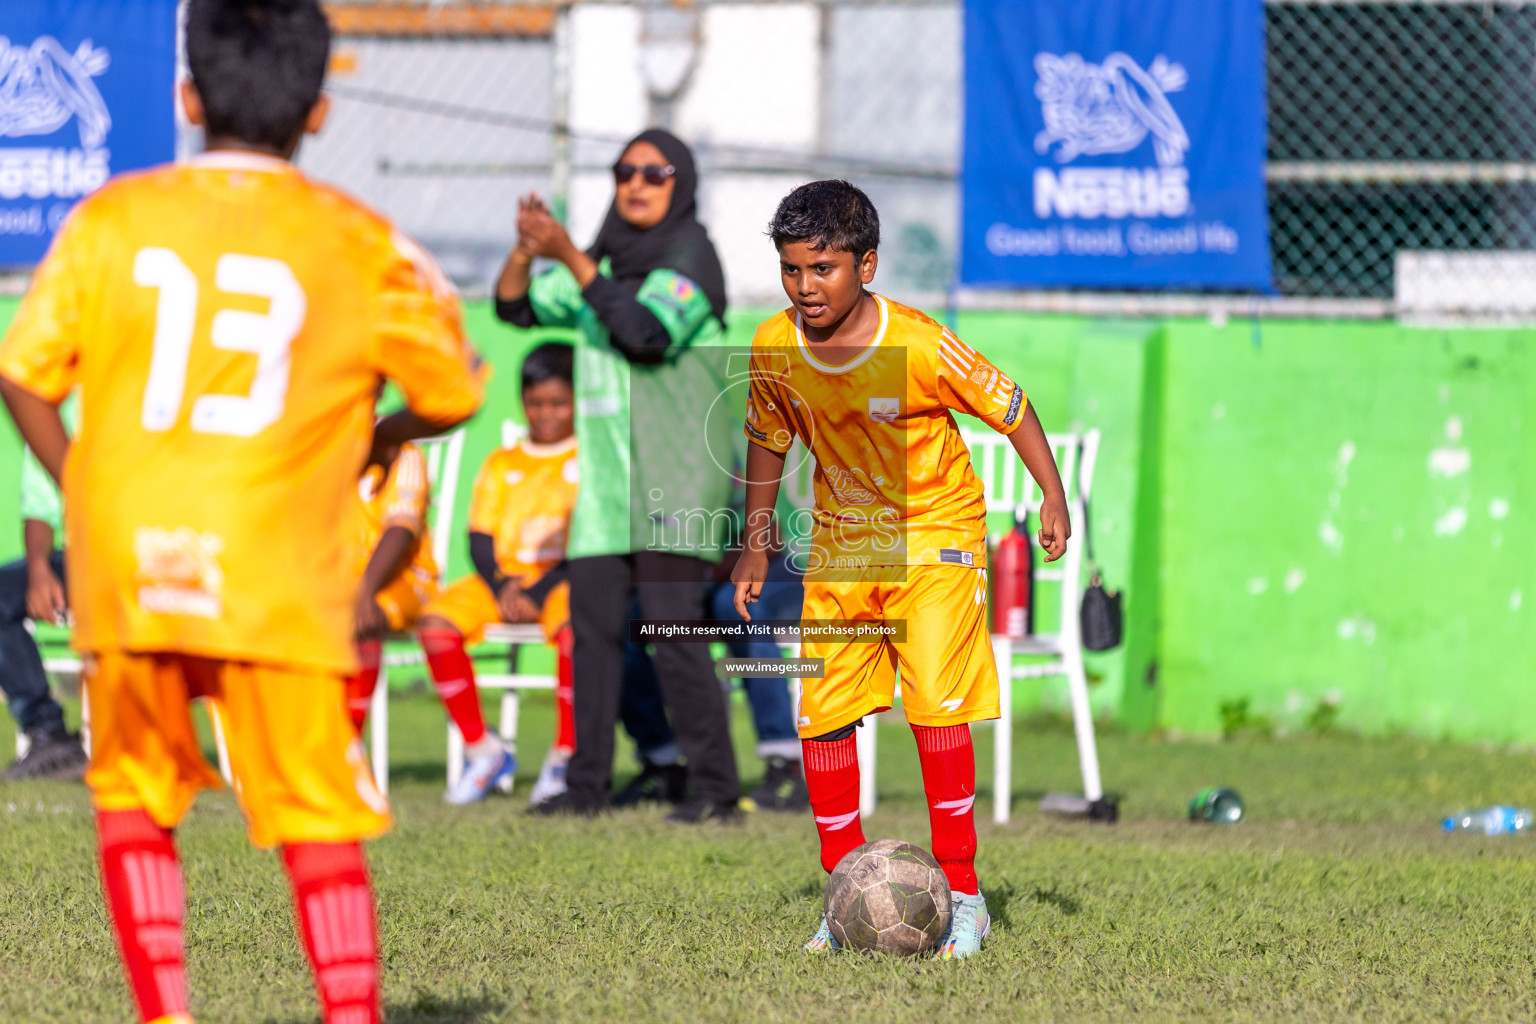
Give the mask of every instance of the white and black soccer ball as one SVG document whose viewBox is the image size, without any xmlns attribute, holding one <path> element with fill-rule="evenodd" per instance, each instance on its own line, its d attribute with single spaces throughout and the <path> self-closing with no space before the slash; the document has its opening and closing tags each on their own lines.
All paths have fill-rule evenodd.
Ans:
<svg viewBox="0 0 1536 1024">
<path fill-rule="evenodd" d="M 950 925 L 951 895 L 948 881 L 935 858 L 926 850 L 904 841 L 887 839 L 870 842 L 849 852 L 837 865 L 826 884 L 825 913 L 832 934 L 842 947 L 905 956 L 915 956 L 934 947 Z"/>
</svg>

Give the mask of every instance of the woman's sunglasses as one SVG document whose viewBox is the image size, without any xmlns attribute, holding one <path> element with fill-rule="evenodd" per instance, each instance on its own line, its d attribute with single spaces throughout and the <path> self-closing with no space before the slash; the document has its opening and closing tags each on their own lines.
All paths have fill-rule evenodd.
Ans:
<svg viewBox="0 0 1536 1024">
<path fill-rule="evenodd" d="M 621 162 L 613 166 L 613 172 L 616 184 L 621 185 L 628 183 L 637 173 L 641 175 L 646 183 L 653 186 L 661 186 L 677 172 L 673 165 L 639 165 Z"/>
</svg>

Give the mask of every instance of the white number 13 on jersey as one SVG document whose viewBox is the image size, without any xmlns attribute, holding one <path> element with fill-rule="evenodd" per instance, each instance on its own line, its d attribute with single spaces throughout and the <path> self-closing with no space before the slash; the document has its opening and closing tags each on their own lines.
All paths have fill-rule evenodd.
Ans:
<svg viewBox="0 0 1536 1024">
<path fill-rule="evenodd" d="M 289 381 L 292 342 L 303 326 L 307 308 L 305 293 L 288 265 L 276 259 L 228 253 L 217 262 L 215 284 L 219 291 L 270 300 L 266 314 L 226 309 L 216 312 L 211 325 L 211 342 L 218 349 L 256 355 L 256 374 L 246 396 L 210 394 L 199 396 L 192 405 L 190 424 L 194 432 L 252 437 L 277 421 L 283 413 Z M 134 283 L 159 290 L 150 370 L 143 398 L 141 421 L 145 430 L 162 433 L 177 423 L 185 395 L 187 370 L 197 317 L 199 281 L 181 258 L 169 248 L 147 247 L 135 254 Z"/>
</svg>

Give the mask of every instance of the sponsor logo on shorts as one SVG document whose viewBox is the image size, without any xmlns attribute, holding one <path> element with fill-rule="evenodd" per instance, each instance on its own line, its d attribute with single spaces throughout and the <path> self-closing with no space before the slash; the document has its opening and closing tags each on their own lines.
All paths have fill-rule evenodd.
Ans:
<svg viewBox="0 0 1536 1024">
<path fill-rule="evenodd" d="M 1015 385 L 1013 389 L 1011 398 L 1007 412 L 1004 417 L 1003 421 L 1005 425 L 1012 425 L 1017 418 L 1023 401 L 1023 394 L 1022 390 L 1019 386 Z"/>
<path fill-rule="evenodd" d="M 956 698 L 940 702 L 940 707 L 946 710 L 958 710 L 964 702 L 964 698 Z"/>
<path fill-rule="evenodd" d="M 974 554 L 969 551 L 954 549 L 940 549 L 939 553 L 940 561 L 944 563 L 958 564 L 968 566 L 974 566 Z"/>
</svg>

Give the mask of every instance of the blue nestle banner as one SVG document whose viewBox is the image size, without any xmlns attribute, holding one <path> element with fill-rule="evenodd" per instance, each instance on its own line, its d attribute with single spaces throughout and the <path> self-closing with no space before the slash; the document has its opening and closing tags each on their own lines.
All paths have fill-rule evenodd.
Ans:
<svg viewBox="0 0 1536 1024">
<path fill-rule="evenodd" d="M 961 277 L 969 285 L 1271 289 L 1264 168 L 1266 142 L 1262 0 L 965 0 L 965 119 Z"/>
<path fill-rule="evenodd" d="M 28 264 L 39 260 L 71 207 L 115 173 L 169 161 L 175 156 L 174 83 L 176 67 L 176 0 L 0 0 L 0 265 Z"/>
</svg>

